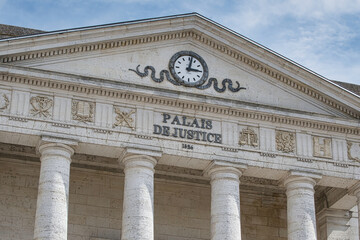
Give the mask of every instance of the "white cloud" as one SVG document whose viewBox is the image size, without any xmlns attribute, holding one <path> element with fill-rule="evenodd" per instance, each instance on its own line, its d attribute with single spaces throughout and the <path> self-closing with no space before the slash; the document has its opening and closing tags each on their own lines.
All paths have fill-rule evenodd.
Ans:
<svg viewBox="0 0 360 240">
<path fill-rule="evenodd" d="M 360 0 L 346 0 L 342 1 L 332 0 L 319 0 L 315 1 L 311 0 L 271 1 L 262 0 L 258 1 L 250 1 L 238 3 L 232 8 L 233 10 L 222 19 L 222 24 L 256 41 L 314 71 L 331 79 L 342 81 L 346 81 L 360 84 L 359 70 L 360 68 L 360 59 L 359 46 L 357 46 L 358 51 L 353 51 L 354 43 L 356 39 L 360 39 L 360 32 L 358 31 L 360 24 Z M 358 23 L 350 22 L 347 18 L 358 20 Z"/>
</svg>

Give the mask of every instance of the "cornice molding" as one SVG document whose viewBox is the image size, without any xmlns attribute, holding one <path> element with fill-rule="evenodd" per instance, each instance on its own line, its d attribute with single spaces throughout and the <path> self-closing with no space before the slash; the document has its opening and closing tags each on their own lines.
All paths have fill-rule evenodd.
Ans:
<svg viewBox="0 0 360 240">
<path fill-rule="evenodd" d="M 275 69 L 233 48 L 232 48 L 225 44 L 191 28 L 190 30 L 184 30 L 150 35 L 118 40 L 100 42 L 89 44 L 83 44 L 39 51 L 27 52 L 21 54 L 5 55 L 0 57 L 0 62 L 9 64 L 10 63 L 27 60 L 31 60 L 56 56 L 67 54 L 73 54 L 110 49 L 121 48 L 129 46 L 166 41 L 170 40 L 189 39 L 199 42 L 215 50 L 232 58 L 246 66 L 267 76 L 277 80 L 290 87 L 339 111 L 347 115 L 360 120 L 360 113 L 351 109 L 347 106 L 334 100 L 315 89 L 307 86 L 299 81 L 282 73 Z"/>
<path fill-rule="evenodd" d="M 150 95 L 140 94 L 127 91 L 123 91 L 111 88 L 105 88 L 102 86 L 96 86 L 82 85 L 75 83 L 62 82 L 53 80 L 18 76 L 9 74 L 0 75 L 0 81 L 8 82 L 49 89 L 67 91 L 72 93 L 87 94 L 95 95 L 101 97 L 108 97 L 142 103 L 147 103 L 155 106 L 160 105 L 181 108 L 185 108 L 191 110 L 200 111 L 206 113 L 211 113 L 235 117 L 242 119 L 254 120 L 267 123 L 277 123 L 282 125 L 286 125 L 331 132 L 336 132 L 344 134 L 349 134 L 357 136 L 360 134 L 360 128 L 322 122 L 315 120 L 303 119 L 296 117 L 284 116 L 279 114 L 258 112 L 240 109 L 231 108 L 224 106 L 213 105 L 186 101 L 177 99 L 171 99 Z"/>
</svg>

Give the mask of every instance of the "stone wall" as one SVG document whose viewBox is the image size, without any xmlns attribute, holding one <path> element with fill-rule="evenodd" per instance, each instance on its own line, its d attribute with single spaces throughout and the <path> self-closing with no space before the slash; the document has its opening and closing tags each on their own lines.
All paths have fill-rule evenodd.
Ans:
<svg viewBox="0 0 360 240">
<path fill-rule="evenodd" d="M 241 197 L 240 201 L 241 209 L 242 239 L 243 240 L 283 240 L 287 239 L 287 221 L 286 198 L 285 193 L 281 190 L 273 188 L 248 186 L 241 186 Z"/>
<path fill-rule="evenodd" d="M 103 174 L 102 172 L 92 171 L 76 170 L 72 169 L 70 174 L 69 217 L 68 240 L 108 239 L 120 239 L 121 231 L 122 204 L 123 192 L 124 178 L 118 174 L 107 173 Z"/>
<path fill-rule="evenodd" d="M 24 164 L 0 162 L 0 240 L 25 239 L 33 239 L 37 194 L 40 166 L 39 164 L 30 164 L 24 165 Z"/>
<path fill-rule="evenodd" d="M 200 185 L 169 183 L 160 180 L 155 182 L 155 191 L 154 195 L 155 209 L 155 239 L 160 240 L 174 239 L 178 240 L 199 239 L 210 239 L 210 201 L 211 199 L 210 186 Z"/>
</svg>

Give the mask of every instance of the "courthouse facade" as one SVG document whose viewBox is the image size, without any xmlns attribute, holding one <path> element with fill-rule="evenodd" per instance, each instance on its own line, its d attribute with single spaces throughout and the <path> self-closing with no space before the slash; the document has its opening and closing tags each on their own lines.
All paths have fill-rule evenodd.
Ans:
<svg viewBox="0 0 360 240">
<path fill-rule="evenodd" d="M 109 240 L 187 240 L 191 239 L 234 240 L 267 240 L 359 239 L 360 167 L 360 95 L 340 86 L 240 35 L 195 13 L 168 17 L 43 33 L 0 40 L 0 239 Z"/>
</svg>

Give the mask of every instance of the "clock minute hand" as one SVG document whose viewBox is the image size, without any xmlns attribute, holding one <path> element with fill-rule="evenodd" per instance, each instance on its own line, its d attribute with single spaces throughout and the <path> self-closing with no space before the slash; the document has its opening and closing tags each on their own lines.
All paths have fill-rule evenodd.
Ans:
<svg viewBox="0 0 360 240">
<path fill-rule="evenodd" d="M 193 58 L 191 55 L 190 60 L 190 62 L 188 67 L 185 69 L 188 71 L 190 71 L 192 64 Z"/>
</svg>

